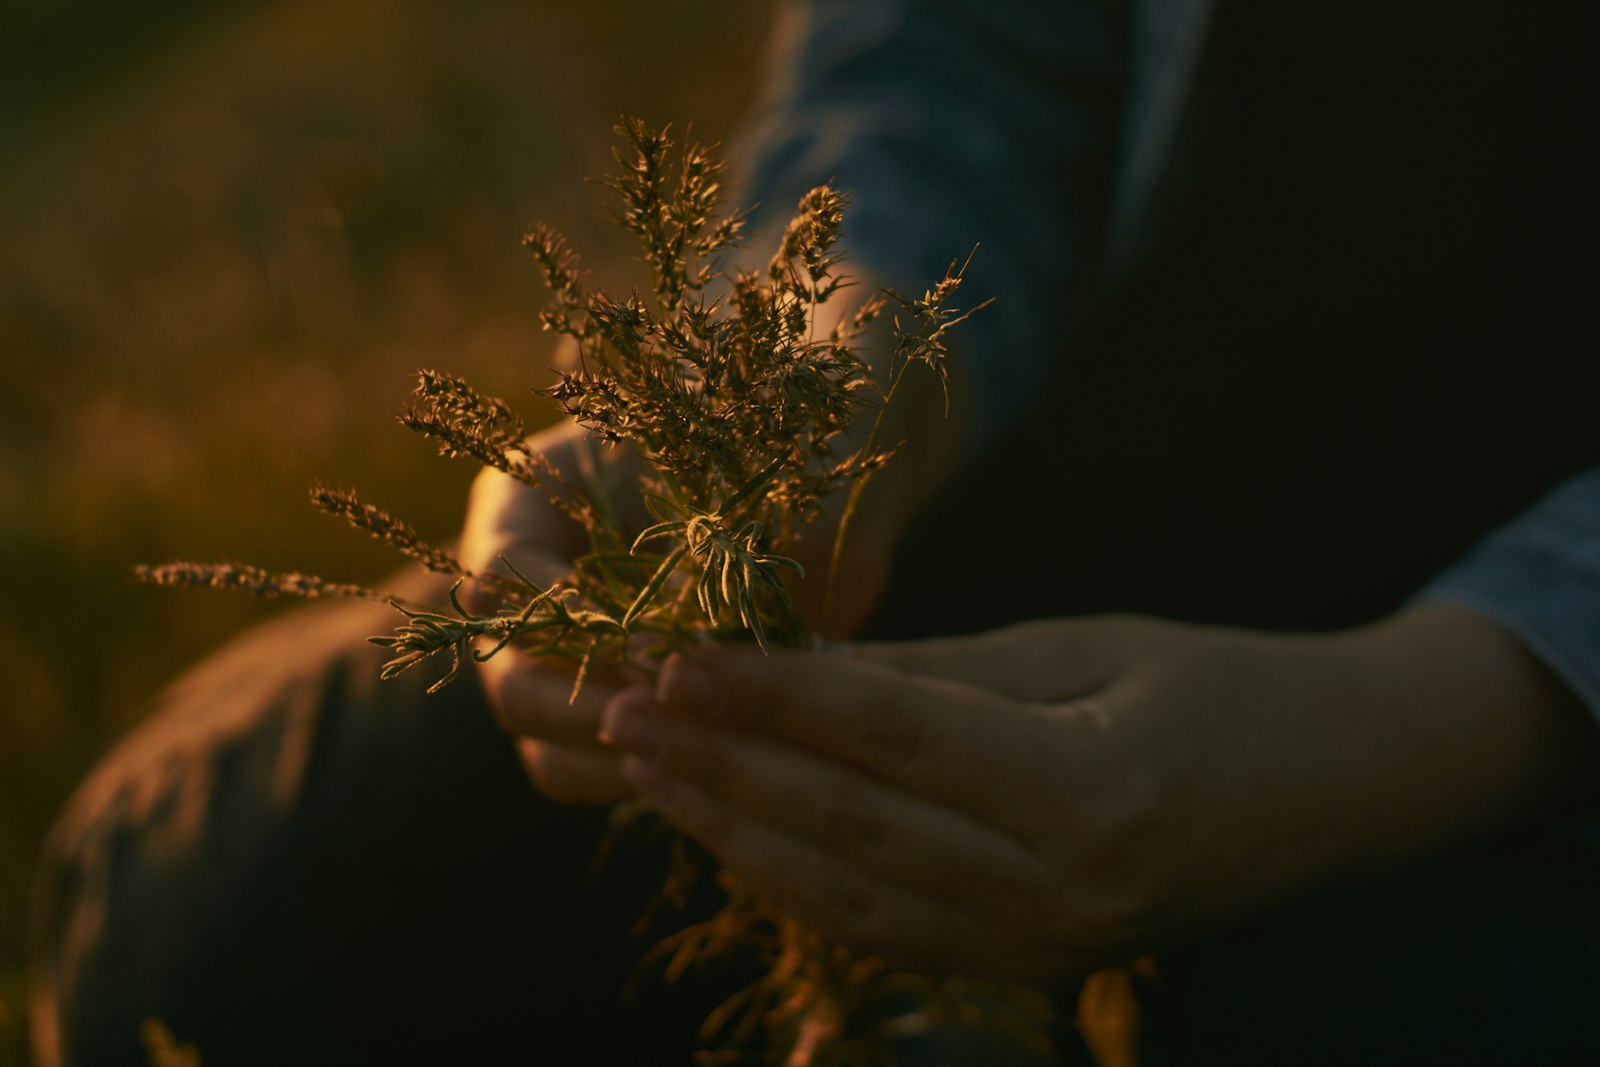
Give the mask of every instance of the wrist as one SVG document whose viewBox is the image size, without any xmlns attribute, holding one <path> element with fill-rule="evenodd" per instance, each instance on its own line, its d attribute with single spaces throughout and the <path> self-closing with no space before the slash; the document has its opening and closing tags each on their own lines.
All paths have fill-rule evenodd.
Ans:
<svg viewBox="0 0 1600 1067">
<path fill-rule="evenodd" d="M 1220 690 L 1208 694 L 1218 712 L 1197 742 L 1209 774 L 1192 777 L 1183 799 L 1186 808 L 1224 813 L 1190 842 L 1174 885 L 1205 925 L 1219 916 L 1251 912 L 1275 900 L 1400 869 L 1509 828 L 1552 818 L 1593 793 L 1600 762 L 1600 731 L 1572 694 L 1507 631 L 1469 609 L 1444 603 L 1418 606 L 1367 627 L 1330 635 L 1243 638 L 1244 656 L 1225 665 Z"/>
<path fill-rule="evenodd" d="M 1369 720 L 1378 730 L 1372 759 L 1375 795 L 1385 797 L 1374 841 L 1376 861 L 1420 856 L 1520 824 L 1551 818 L 1593 793 L 1594 772 L 1600 764 L 1600 730 L 1572 692 L 1514 636 L 1489 618 L 1456 603 L 1422 603 L 1349 636 L 1351 650 L 1371 678 Z"/>
</svg>

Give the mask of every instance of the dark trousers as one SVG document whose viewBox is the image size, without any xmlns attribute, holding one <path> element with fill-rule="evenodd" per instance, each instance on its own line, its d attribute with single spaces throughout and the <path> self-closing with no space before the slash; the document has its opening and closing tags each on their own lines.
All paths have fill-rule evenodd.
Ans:
<svg viewBox="0 0 1600 1067">
<path fill-rule="evenodd" d="M 349 602 L 294 611 L 245 636 L 189 674 L 85 782 L 58 825 L 40 874 L 35 1008 L 43 1063 L 146 1065 L 139 1027 L 152 1016 L 200 1049 L 207 1067 L 259 1064 L 455 1063 L 688 1064 L 700 1020 L 744 975 L 741 965 L 667 985 L 646 976 L 631 1002 L 619 998 L 643 951 L 680 916 L 633 934 L 666 869 L 663 842 L 632 842 L 597 872 L 590 868 L 607 823 L 605 811 L 554 806 L 532 789 L 469 678 L 430 698 L 417 678 L 378 682 L 379 651 L 361 640 L 393 624 L 387 605 Z M 1117 1063 L 1135 1046 L 1146 1064 L 1551 1064 L 1600 1063 L 1600 849 L 1544 832 L 1485 846 L 1386 881 L 1304 901 L 1217 938 L 1089 986 L 1097 1049 Z M 1062 1024 L 1062 1059 L 1086 1057 L 1070 1017 Z M 993 1062 L 952 1048 L 944 1062 Z M 688 910 L 695 917 L 716 904 L 708 893 Z"/>
</svg>

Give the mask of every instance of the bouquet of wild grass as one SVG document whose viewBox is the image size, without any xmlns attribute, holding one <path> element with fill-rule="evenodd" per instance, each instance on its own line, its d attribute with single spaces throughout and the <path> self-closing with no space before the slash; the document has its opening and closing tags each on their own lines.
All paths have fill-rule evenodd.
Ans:
<svg viewBox="0 0 1600 1067">
<path fill-rule="evenodd" d="M 668 654 L 710 641 L 750 639 L 762 646 L 804 644 L 810 637 L 791 594 L 794 582 L 827 581 L 830 602 L 852 515 L 868 481 L 891 457 L 877 431 L 908 367 L 921 363 L 946 381 L 946 332 L 968 315 L 950 305 L 963 275 L 956 265 L 918 299 L 879 292 L 844 315 L 818 313 L 848 286 L 836 245 L 846 201 L 827 185 L 806 193 L 763 270 L 727 274 L 719 257 L 739 243 L 745 216 L 720 212 L 720 161 L 693 144 L 676 152 L 667 135 L 636 120 L 619 125 L 621 173 L 609 183 L 622 201 L 618 221 L 637 235 L 650 271 L 649 295 L 615 299 L 586 287 L 575 257 L 558 234 L 540 225 L 524 237 L 554 298 L 540 316 L 545 328 L 566 336 L 577 356 L 543 392 L 596 439 L 635 451 L 639 484 L 612 491 L 574 483 L 525 443 L 526 427 L 507 405 L 442 372 L 422 371 L 402 423 L 434 440 L 444 455 L 468 457 L 543 491 L 586 532 L 590 548 L 561 580 L 542 587 L 506 562 L 504 571 L 473 573 L 392 516 L 347 492 L 313 489 L 314 504 L 391 544 L 429 569 L 454 576 L 447 606 L 390 599 L 402 617 L 393 633 L 370 639 L 389 651 L 386 679 L 437 657 L 449 664 L 431 690 L 451 682 L 465 662 L 516 652 L 575 661 L 574 696 L 592 663 L 618 660 L 651 673 Z M 1010 1008 L 998 1025 L 1035 1029 L 1037 1002 L 963 985 L 891 972 L 882 961 L 837 949 L 747 894 L 724 872 L 730 902 L 717 916 L 658 947 L 668 977 L 733 947 L 756 948 L 766 963 L 765 977 L 708 1018 L 704 1033 L 731 1057 L 762 1029 L 789 1063 L 873 1061 L 890 1035 L 926 1026 L 941 1009 L 969 1012 L 976 999 Z M 139 571 L 152 583 L 242 588 L 264 595 L 384 596 L 370 589 L 243 566 L 178 563 Z M 799 537 L 826 512 L 837 517 L 829 574 L 807 576 L 793 557 Z M 881 379 L 857 345 L 887 311 L 891 344 Z M 630 527 L 620 517 L 641 501 L 648 520 Z M 460 593 L 470 584 L 475 608 L 488 592 L 495 607 L 470 610 Z"/>
</svg>

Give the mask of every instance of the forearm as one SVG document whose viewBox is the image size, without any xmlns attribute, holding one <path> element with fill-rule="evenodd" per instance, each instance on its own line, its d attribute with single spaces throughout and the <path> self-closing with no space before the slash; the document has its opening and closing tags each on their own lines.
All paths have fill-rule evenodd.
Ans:
<svg viewBox="0 0 1600 1067">
<path fill-rule="evenodd" d="M 1139 941 L 1157 945 L 1200 935 L 1290 898 L 1404 868 L 1509 827 L 1554 818 L 1590 790 L 1600 763 L 1600 732 L 1568 689 L 1503 628 L 1460 605 L 1416 605 L 1374 625 L 1342 633 L 1291 636 L 1196 628 L 1152 667 L 1145 706 L 1186 710 L 1139 734 L 1155 750 L 1157 792 L 1147 807 L 1158 813 L 1142 883 L 1132 883 L 1131 911 L 1145 916 Z"/>
<path fill-rule="evenodd" d="M 971 303 L 993 296 L 997 306 L 963 328 L 958 361 L 972 372 L 951 405 L 967 413 L 974 450 L 1027 405 L 1054 362 L 1060 338 L 1079 307 L 1097 255 L 1093 220 L 1104 212 L 1109 152 L 1124 60 L 1111 5 L 1095 0 L 998 6 L 973 0 L 866 4 L 835 0 L 793 0 L 782 5 L 766 89 L 740 140 L 745 200 L 761 202 L 751 221 L 754 232 L 780 228 L 798 196 L 826 181 L 852 197 L 842 237 L 851 269 L 869 281 L 918 295 L 981 242 L 963 296 Z"/>
<path fill-rule="evenodd" d="M 1235 900 L 1241 911 L 1275 899 L 1401 868 L 1513 826 L 1552 818 L 1594 793 L 1600 761 L 1600 731 L 1572 692 L 1504 628 L 1470 609 L 1447 603 L 1418 604 L 1370 627 L 1330 636 L 1260 639 L 1282 643 L 1288 673 L 1271 672 L 1260 684 L 1289 686 L 1281 696 L 1240 704 L 1257 720 L 1224 728 L 1215 744 L 1213 780 L 1236 779 L 1227 792 L 1245 802 L 1234 818 L 1252 830 L 1231 835 L 1224 821 L 1213 853 L 1195 866 L 1224 899 L 1249 883 Z M 1256 789 L 1239 789 L 1237 779 L 1258 778 Z"/>
</svg>

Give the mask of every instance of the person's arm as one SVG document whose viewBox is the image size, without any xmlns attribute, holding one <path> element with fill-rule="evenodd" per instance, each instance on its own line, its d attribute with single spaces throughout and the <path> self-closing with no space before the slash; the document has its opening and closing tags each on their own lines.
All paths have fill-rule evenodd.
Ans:
<svg viewBox="0 0 1600 1067">
<path fill-rule="evenodd" d="M 760 263 L 804 192 L 825 182 L 849 196 L 841 239 L 845 269 L 866 293 L 879 286 L 915 298 L 972 254 L 955 306 L 964 309 L 995 300 L 952 332 L 948 391 L 914 367 L 886 412 L 878 441 L 906 446 L 870 485 L 852 522 L 837 588 L 853 596 L 822 619 L 820 581 L 802 582 L 797 598 L 812 627 L 847 636 L 865 620 L 885 583 L 899 539 L 926 504 L 991 444 L 1005 426 L 1027 415 L 1073 334 L 1103 253 L 1100 229 L 1108 215 L 1129 52 L 1123 7 L 1107 0 L 1029 0 L 1000 6 L 980 0 L 790 0 L 779 5 L 764 89 L 745 123 L 734 153 L 738 200 L 758 205 L 749 220 L 751 262 Z M 825 574 L 832 529 L 819 522 L 798 554 L 818 576 Z M 887 381 L 888 343 L 867 341 L 863 353 Z M 825 307 L 822 328 L 848 305 Z"/>
<path fill-rule="evenodd" d="M 973 453 L 1028 407 L 1074 326 L 1101 251 L 1101 226 L 1109 210 L 1116 129 L 1124 88 L 1127 50 L 1116 4 L 1100 0 L 1027 0 L 1003 5 L 974 0 L 794 0 L 780 5 L 764 91 L 739 140 L 740 199 L 760 203 L 750 226 L 754 234 L 779 230 L 801 193 L 827 181 L 851 196 L 842 240 L 852 273 L 916 296 L 979 245 L 963 290 L 968 305 L 995 296 L 996 304 L 962 327 L 955 407 L 973 417 L 964 449 Z M 947 428 L 938 440 L 959 438 Z"/>
<path fill-rule="evenodd" d="M 705 661 L 717 683 L 696 694 L 687 664 L 669 671 L 657 695 L 635 690 L 612 699 L 604 714 L 615 743 L 634 753 L 621 770 L 685 829 L 707 841 L 733 867 L 833 935 L 917 961 L 1038 976 L 1075 972 L 1204 932 L 1294 894 L 1407 865 L 1496 830 L 1592 809 L 1600 783 L 1600 467 L 1573 478 L 1435 580 L 1390 620 L 1338 635 L 1279 636 L 1119 619 L 1039 622 L 977 637 L 861 648 L 856 660 L 765 661 L 728 649 Z M 1032 951 L 1027 931 L 1046 932 Z"/>
<path fill-rule="evenodd" d="M 633 688 L 611 699 L 603 714 L 608 737 L 628 754 L 621 771 L 667 818 L 700 839 L 750 886 L 829 936 L 916 965 L 1015 978 L 1066 978 L 1204 934 L 1296 894 L 1402 867 L 1489 833 L 1562 811 L 1595 794 L 1600 734 L 1571 692 L 1503 628 L 1459 604 L 1427 603 L 1347 634 L 1284 636 L 1121 618 L 1040 622 L 973 637 L 864 648 L 854 657 L 722 648 L 669 664 L 656 691 Z"/>
<path fill-rule="evenodd" d="M 992 295 L 1000 300 L 960 328 L 949 421 L 940 389 L 925 375 L 912 375 L 890 410 L 882 440 L 915 444 L 873 481 L 852 528 L 832 630 L 845 633 L 866 617 L 882 584 L 896 538 L 918 509 L 1003 420 L 1016 414 L 1058 351 L 1051 346 L 1086 279 L 1092 251 L 1085 221 L 1105 210 L 1093 168 L 1112 126 L 1119 50 L 1100 0 L 999 5 L 971 0 L 896 0 L 878 3 L 821 0 L 784 4 L 769 66 L 769 83 L 739 151 L 745 176 L 734 192 L 739 202 L 761 201 L 751 223 L 750 251 L 760 263 L 803 192 L 826 181 L 851 194 L 843 250 L 851 272 L 866 286 L 883 285 L 917 296 L 981 241 L 958 305 L 967 308 Z M 557 800 L 602 803 L 625 794 L 615 755 L 594 736 L 610 678 L 591 679 L 575 706 L 565 703 L 571 680 L 552 666 L 499 655 L 479 669 L 488 699 L 513 737 L 535 783 Z M 547 580 L 569 563 L 574 551 L 571 526 L 537 493 L 491 470 L 478 479 L 469 505 L 460 556 L 471 569 L 493 568 L 502 553 Z M 582 432 L 569 426 L 535 440 L 560 466 L 577 460 Z M 827 574 L 829 531 L 818 529 L 806 560 L 819 576 Z M 801 606 L 818 601 L 816 581 L 800 591 Z"/>
</svg>

